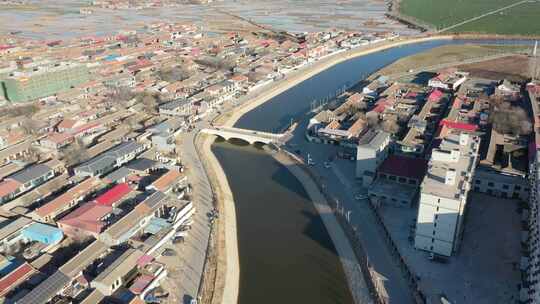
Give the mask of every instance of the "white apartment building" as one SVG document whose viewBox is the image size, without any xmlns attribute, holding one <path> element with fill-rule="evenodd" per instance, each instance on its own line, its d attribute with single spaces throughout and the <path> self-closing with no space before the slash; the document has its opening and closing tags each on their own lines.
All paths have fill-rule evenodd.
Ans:
<svg viewBox="0 0 540 304">
<path fill-rule="evenodd" d="M 450 257 L 459 247 L 463 228 L 463 221 L 469 192 L 471 188 L 472 179 L 478 159 L 478 151 L 480 143 L 480 137 L 465 133 L 451 134 L 444 138 L 438 148 L 433 150 L 426 175 L 421 185 L 421 189 L 415 236 L 415 248 Z"/>
<path fill-rule="evenodd" d="M 356 167 L 356 178 L 362 180 L 364 186 L 370 185 L 375 178 L 378 166 L 385 160 L 388 155 L 388 148 L 390 141 L 390 133 L 378 130 L 367 133 L 359 139 L 357 148 Z"/>
</svg>

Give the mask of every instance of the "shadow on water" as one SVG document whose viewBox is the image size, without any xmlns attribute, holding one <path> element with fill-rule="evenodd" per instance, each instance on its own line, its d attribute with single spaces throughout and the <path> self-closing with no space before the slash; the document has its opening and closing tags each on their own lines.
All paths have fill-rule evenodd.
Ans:
<svg viewBox="0 0 540 304">
<path fill-rule="evenodd" d="M 336 254 L 336 250 L 322 221 L 299 181 L 283 166 L 261 149 L 245 145 L 236 145 L 220 140 L 211 148 L 225 170 L 235 201 L 240 261 L 240 284 L 239 303 L 322 303 L 352 303 L 352 299 L 341 264 Z"/>
</svg>

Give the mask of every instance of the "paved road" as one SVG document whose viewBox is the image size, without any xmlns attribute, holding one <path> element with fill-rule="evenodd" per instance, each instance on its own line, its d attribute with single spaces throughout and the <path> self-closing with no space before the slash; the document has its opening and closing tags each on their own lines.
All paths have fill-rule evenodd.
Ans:
<svg viewBox="0 0 540 304">
<path fill-rule="evenodd" d="M 210 230 L 210 223 L 208 215 L 214 208 L 213 201 L 213 193 L 207 176 L 196 150 L 194 140 L 199 129 L 208 125 L 207 121 L 203 121 L 198 124 L 195 130 L 182 135 L 182 144 L 178 146 L 183 163 L 186 165 L 188 178 L 192 187 L 192 199 L 196 212 L 193 218 L 194 222 L 190 231 L 182 247 L 182 251 L 178 253 L 178 258 L 182 260 L 178 271 L 171 271 L 170 277 L 175 285 L 173 290 L 175 297 L 180 301 L 175 303 L 189 303 L 190 298 L 196 298 L 204 269 L 206 254 L 209 240 Z"/>
<path fill-rule="evenodd" d="M 336 156 L 337 146 L 309 143 L 304 137 L 304 131 L 307 122 L 302 122 L 299 127 L 294 137 L 288 144 L 293 146 L 290 150 L 301 150 L 301 156 L 305 158 L 309 154 L 316 164 L 313 168 L 323 181 L 325 187 L 329 193 L 339 201 L 340 207 L 344 208 L 345 212 L 350 211 L 351 224 L 358 229 L 363 247 L 367 252 L 368 258 L 375 271 L 383 277 L 384 285 L 390 298 L 389 303 L 414 303 L 407 283 L 387 244 L 383 235 L 365 200 L 359 201 L 354 199 L 355 193 L 366 193 L 366 189 L 362 189 L 355 181 L 354 176 L 355 163 L 348 160 L 336 160 L 332 162 L 332 168 L 328 169 L 323 167 L 323 163 L 331 156 Z"/>
</svg>

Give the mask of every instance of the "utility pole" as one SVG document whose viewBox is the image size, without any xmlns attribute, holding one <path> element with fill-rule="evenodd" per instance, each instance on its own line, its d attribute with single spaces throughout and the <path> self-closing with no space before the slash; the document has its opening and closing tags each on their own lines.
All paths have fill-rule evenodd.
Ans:
<svg viewBox="0 0 540 304">
<path fill-rule="evenodd" d="M 537 77 L 538 71 L 538 59 L 537 55 L 538 41 L 535 41 L 535 43 L 532 56 L 533 56 L 533 63 L 534 65 L 532 73 L 533 73 L 532 78 L 531 76 L 532 80 L 530 80 L 534 83 Z"/>
</svg>

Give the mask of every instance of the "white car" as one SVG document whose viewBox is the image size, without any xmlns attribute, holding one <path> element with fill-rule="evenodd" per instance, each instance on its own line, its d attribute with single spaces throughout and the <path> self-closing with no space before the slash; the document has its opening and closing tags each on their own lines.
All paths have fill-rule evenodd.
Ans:
<svg viewBox="0 0 540 304">
<path fill-rule="evenodd" d="M 331 168 L 331 163 L 328 162 L 324 162 L 324 168 L 328 169 Z"/>
</svg>

